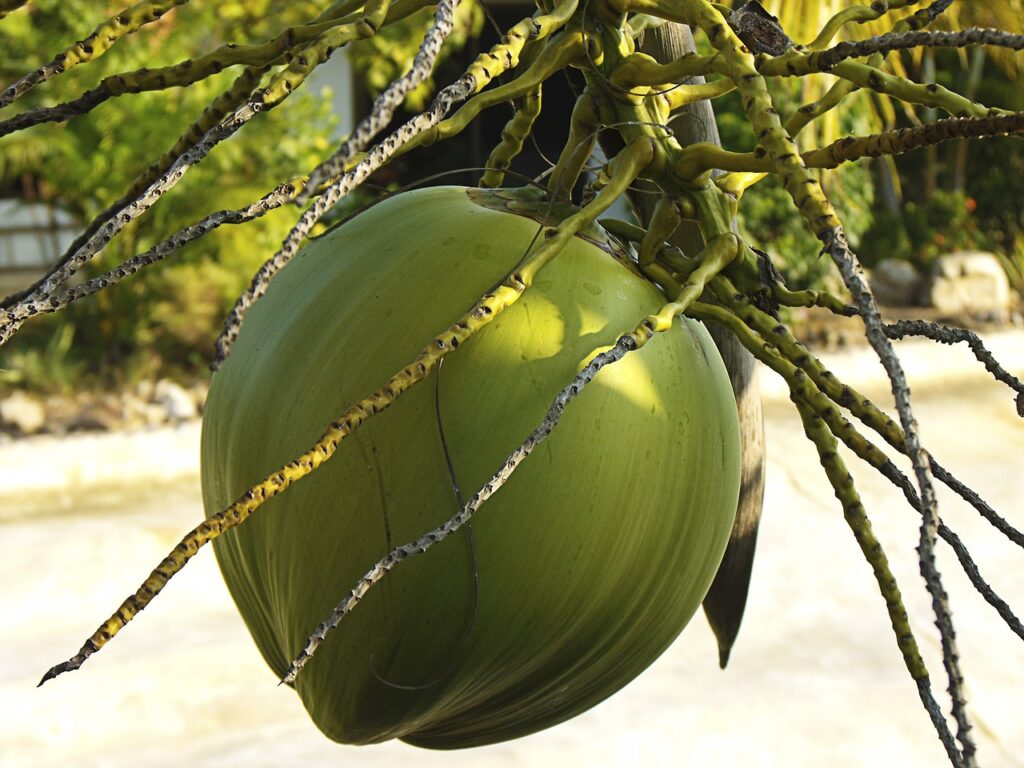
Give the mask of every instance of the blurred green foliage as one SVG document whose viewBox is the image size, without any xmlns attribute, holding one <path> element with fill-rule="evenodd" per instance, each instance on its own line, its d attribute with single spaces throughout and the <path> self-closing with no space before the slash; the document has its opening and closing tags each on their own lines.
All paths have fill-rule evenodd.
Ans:
<svg viewBox="0 0 1024 768">
<path fill-rule="evenodd" d="M 923 273 L 928 271 L 938 257 L 952 251 L 970 249 L 991 249 L 995 243 L 979 228 L 975 213 L 977 203 L 963 192 L 938 189 L 928 201 L 907 200 L 900 211 L 892 212 L 882 209 L 876 211 L 873 221 L 862 241 L 860 255 L 866 266 L 873 266 L 883 259 L 896 258 L 907 260 Z"/>
<path fill-rule="evenodd" d="M 245 225 L 223 226 L 145 272 L 76 304 L 64 312 L 31 322 L 0 354 L 7 382 L 42 389 L 60 388 L 56 371 L 66 369 L 90 374 L 97 385 L 118 378 L 194 372 L 205 365 L 224 315 L 260 265 L 275 249 L 297 215 L 290 207 Z M 0 196 L 50 203 L 74 215 L 83 226 L 122 195 L 137 175 L 168 150 L 211 100 L 228 87 L 239 71 L 237 67 L 189 87 L 119 97 L 68 123 L 43 125 L 0 139 Z M 182 227 L 213 211 L 246 205 L 282 181 L 305 173 L 331 150 L 330 136 L 336 121 L 325 94 L 313 91 L 308 84 L 279 108 L 257 117 L 235 137 L 219 146 L 143 218 L 127 227 L 85 274 L 91 277 L 150 247 Z M 244 2 L 192 3 L 120 41 L 101 58 L 38 87 L 9 112 L 73 98 L 108 74 L 174 63 L 209 51 L 225 42 L 255 42 L 274 34 L 284 24 L 306 21 L 322 10 L 322 3 L 290 0 L 248 0 Z M 11 82 L 86 34 L 119 6 L 87 0 L 38 0 L 0 24 L 0 82 Z M 52 342 L 74 336 L 74 345 Z"/>
<path fill-rule="evenodd" d="M 744 237 L 770 254 L 789 284 L 795 287 L 839 286 L 838 278 L 834 276 L 830 260 L 818 257 L 822 245 L 807 227 L 788 194 L 774 176 L 769 176 L 748 190 L 741 199 L 739 225 Z M 844 223 L 852 245 L 856 249 L 863 234 L 871 224 L 874 200 L 874 189 L 869 162 L 861 161 L 824 174 L 819 177 Z M 748 152 L 755 148 L 756 142 L 745 115 L 738 95 L 734 93 L 715 101 L 716 117 L 723 145 L 733 151 Z M 796 80 L 773 87 L 773 96 L 783 115 L 800 106 L 801 86 Z M 844 134 L 865 133 L 872 117 L 863 110 L 851 109 L 840 112 L 840 128 Z"/>
<path fill-rule="evenodd" d="M 896 211 L 877 206 L 859 253 L 868 266 L 889 257 L 903 258 L 925 273 L 939 255 L 961 249 L 990 250 L 1000 257 L 1016 290 L 1024 292 L 1024 207 L 1019 203 L 1024 197 L 1024 141 L 1014 136 L 968 142 L 950 141 L 930 151 L 917 151 L 895 158 L 902 189 L 902 203 Z M 976 98 L 990 106 L 1014 110 L 1024 110 L 1024 91 L 999 60 L 981 58 Z M 936 82 L 967 91 L 963 59 L 957 52 L 936 53 Z"/>
<path fill-rule="evenodd" d="M 887 257 L 907 260 L 925 275 L 939 256 L 960 249 L 992 251 L 1000 258 L 1017 292 L 1024 293 L 1024 170 L 1024 140 L 1012 137 L 945 143 L 931 151 L 919 150 L 894 158 L 898 184 L 892 186 L 878 161 L 860 161 L 821 175 L 822 182 L 845 225 L 853 248 L 869 268 Z M 789 282 L 797 287 L 838 286 L 829 262 L 816 256 L 821 246 L 805 225 L 774 176 L 750 188 L 740 202 L 740 226 L 745 236 L 771 254 Z M 946 51 L 936 54 L 936 82 L 962 92 L 976 88 L 975 97 L 987 105 L 1014 110 L 1024 110 L 1024 91 L 1002 59 L 981 57 L 978 83 L 970 86 L 967 65 L 960 51 Z M 732 94 L 714 103 L 724 146 L 737 151 L 751 151 L 756 144 L 736 95 Z M 863 98 L 837 109 L 840 135 L 863 135 L 887 128 L 877 124 L 879 117 Z M 801 104 L 800 84 L 776 86 L 772 94 L 784 116 Z M 888 128 L 912 125 L 905 113 Z M 907 56 L 906 69 L 913 70 L 914 62 Z M 920 110 L 916 124 L 926 115 Z"/>
<path fill-rule="evenodd" d="M 224 316 L 260 264 L 273 252 L 297 215 L 288 207 L 247 225 L 222 227 L 147 272 L 73 306 L 69 311 L 27 324 L 16 340 L 0 351 L 0 383 L 56 390 L 85 375 L 98 385 L 175 373 L 192 375 L 204 368 Z M 1024 141 L 997 139 L 910 153 L 895 160 L 898 184 L 892 185 L 875 163 L 861 162 L 822 175 L 822 181 L 846 225 L 851 243 L 869 265 L 888 257 L 906 258 L 924 272 L 939 254 L 959 248 L 995 249 L 1019 291 L 1024 289 Z M 135 177 L 166 150 L 214 97 L 227 88 L 238 71 L 229 71 L 187 88 L 119 97 L 68 123 L 44 125 L 0 139 L 0 196 L 54 204 L 85 224 L 121 195 Z M 85 275 L 94 276 L 213 211 L 244 206 L 282 181 L 303 174 L 330 152 L 336 119 L 326 96 L 307 85 L 278 109 L 262 115 L 216 150 L 141 220 L 128 226 Z M 268 38 L 285 26 L 313 18 L 325 5 L 313 0 L 226 0 L 215 4 L 189 3 L 117 44 L 103 57 L 39 87 L 10 112 L 73 98 L 108 74 L 169 64 L 210 51 L 225 42 L 248 43 Z M 818 256 L 819 245 L 778 183 L 771 176 L 750 189 L 742 199 L 740 224 L 745 236 L 771 254 L 793 287 L 834 286 L 830 262 Z M 38 0 L 0 24 L 0 85 L 12 81 L 83 36 L 119 6 L 92 0 Z M 347 52 L 372 97 L 407 68 L 432 17 L 428 8 L 356 45 Z M 1024 93 L 1000 59 L 970 62 L 982 76 L 972 81 L 965 58 L 956 51 L 936 53 L 936 81 L 959 90 L 974 89 L 984 103 L 1014 109 L 1024 108 Z M 928 116 L 877 112 L 868 98 L 853 98 L 830 116 L 829 135 L 865 134 Z M 755 141 L 736 95 L 714 102 L 724 146 L 739 151 L 753 150 Z M 483 11 L 476 0 L 462 3 L 442 57 L 467 44 L 483 27 Z M 788 114 L 809 97 L 797 79 L 774 87 L 780 113 Z M 325 219 L 326 226 L 363 204 L 372 193 L 349 198 Z M 405 107 L 415 111 L 425 106 L 436 86 L 429 82 L 408 97 Z M 919 62 L 907 55 L 900 65 L 920 78 Z M 822 140 L 813 130 L 801 140 Z"/>
</svg>

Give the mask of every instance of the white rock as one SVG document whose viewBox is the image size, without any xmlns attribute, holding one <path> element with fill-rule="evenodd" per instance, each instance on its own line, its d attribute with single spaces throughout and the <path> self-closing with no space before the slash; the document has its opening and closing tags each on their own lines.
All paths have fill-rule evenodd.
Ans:
<svg viewBox="0 0 1024 768">
<path fill-rule="evenodd" d="M 41 430 L 46 422 L 46 412 L 41 402 L 23 392 L 17 391 L 0 402 L 0 424 L 8 428 L 15 428 L 21 434 L 33 434 Z"/>
<path fill-rule="evenodd" d="M 161 379 L 156 385 L 153 400 L 165 410 L 168 420 L 172 422 L 178 422 L 190 420 L 196 418 L 198 414 L 195 402 L 186 389 L 179 385 L 167 379 Z"/>
<path fill-rule="evenodd" d="M 944 314 L 954 315 L 963 314 L 997 320 L 1004 320 L 1008 318 L 1011 306 L 1011 296 L 1009 282 L 1002 265 L 994 255 L 989 253 L 960 251 L 941 257 L 936 263 L 924 292 L 927 302 Z"/>
</svg>

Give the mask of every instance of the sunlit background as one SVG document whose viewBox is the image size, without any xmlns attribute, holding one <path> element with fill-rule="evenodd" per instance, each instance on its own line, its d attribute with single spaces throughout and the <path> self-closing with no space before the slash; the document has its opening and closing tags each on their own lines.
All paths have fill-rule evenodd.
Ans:
<svg viewBox="0 0 1024 768">
<path fill-rule="evenodd" d="M 935 766 L 946 760 L 896 648 L 883 603 L 780 382 L 763 372 L 768 456 L 765 509 L 744 626 L 727 669 L 719 671 L 714 638 L 700 613 L 663 657 L 622 692 L 570 722 L 515 742 L 455 753 L 430 752 L 394 743 L 360 749 L 333 744 L 315 730 L 292 690 L 276 686 L 232 604 L 210 551 L 202 551 L 155 603 L 85 668 L 35 689 L 43 671 L 70 654 L 203 514 L 198 475 L 199 424 L 213 342 L 234 299 L 288 230 L 296 214 L 288 207 L 243 227 L 222 227 L 152 273 L 26 327 L 0 355 L 0 766 L 281 766 L 323 764 L 368 766 L 701 765 L 744 766 Z M 948 320 L 977 329 L 1010 372 L 1024 375 L 1024 142 L 1007 138 L 954 143 L 885 161 L 863 161 L 835 173 L 826 181 L 888 316 Z M 113 99 L 88 116 L 0 138 L 0 295 L 22 289 L 44 273 L 87 222 L 110 204 L 233 77 L 227 72 L 190 88 Z M 317 164 L 407 62 L 428 17 L 418 18 L 391 34 L 336 53 L 284 110 L 268 113 L 220 147 L 143 221 L 126 229 L 88 276 L 145 249 L 209 211 L 239 206 Z M 967 350 L 911 341 L 900 345 L 928 449 L 1020 528 L 1024 481 L 1024 429 L 1009 391 L 992 381 Z M 1024 646 L 974 591 L 949 551 L 939 545 L 984 766 L 1024 766 Z M 56 103 L 91 87 L 104 75 L 199 55 L 226 41 L 256 41 L 319 10 L 318 2 L 250 1 L 191 5 L 167 14 L 150 34 L 127 38 L 100 61 L 34 91 L 26 106 Z M 915 554 L 919 520 L 894 489 L 854 461 L 856 481 L 892 561 L 931 669 L 941 670 L 938 640 Z M 0 87 L 22 75 L 99 22 L 92 0 L 35 0 L 0 22 Z M 324 222 L 326 226 L 380 195 L 439 173 L 432 183 L 472 184 L 510 113 L 494 109 L 456 145 L 415 152 L 376 175 Z M 743 231 L 774 257 L 792 286 L 836 287 L 828 266 L 778 186 L 768 182 L 743 200 Z M 917 79 L 946 85 L 993 106 L 1024 110 L 1018 58 L 939 49 L 897 59 Z M 942 494 L 939 509 L 972 550 L 987 580 L 1010 605 L 1024 610 L 1024 556 L 962 502 Z M 881 367 L 860 344 L 856 325 L 796 312 L 788 319 L 842 378 L 889 403 Z M 497 0 L 485 6 L 464 1 L 456 35 L 434 80 L 445 83 L 533 5 Z M 553 83 L 534 142 L 513 165 L 515 184 L 542 173 L 559 152 L 573 98 L 570 82 Z M 898 112 L 863 97 L 835 115 L 813 142 L 936 120 L 935 111 Z M 990 25 L 1020 33 L 1024 10 L 1019 0 L 989 4 L 958 2 L 955 26 Z M 843 3 L 765 3 L 799 43 Z M 724 145 L 740 151 L 754 146 L 736 98 L 715 104 Z M 831 83 L 825 76 L 775 95 L 788 108 L 812 99 Z M 412 95 L 408 109 L 423 107 L 429 90 Z"/>
</svg>

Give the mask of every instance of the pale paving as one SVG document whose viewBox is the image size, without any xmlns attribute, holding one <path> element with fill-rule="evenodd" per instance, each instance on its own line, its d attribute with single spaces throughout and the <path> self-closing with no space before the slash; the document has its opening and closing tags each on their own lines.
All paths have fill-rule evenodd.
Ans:
<svg viewBox="0 0 1024 768">
<path fill-rule="evenodd" d="M 70 654 L 201 514 L 196 467 L 197 426 L 146 433 L 26 441 L 0 446 L 0 486 L 16 489 L 0 497 L 0 766 L 289 766 L 306 765 L 430 767 L 684 765 L 749 766 L 937 766 L 945 759 L 895 649 L 881 600 L 790 408 L 766 382 L 769 459 L 765 514 L 747 617 L 728 671 L 718 671 L 711 633 L 699 614 L 672 648 L 641 677 L 610 700 L 568 723 L 519 741 L 458 753 L 429 752 L 394 743 L 368 748 L 341 747 L 326 740 L 311 726 L 293 692 L 275 685 L 229 601 L 210 552 L 202 552 L 147 611 L 84 669 L 35 689 L 44 669 Z M 926 445 L 1020 527 L 1024 525 L 1024 428 L 1006 391 L 975 375 L 949 376 L 942 356 L 922 351 L 910 366 Z M 939 545 L 963 655 L 983 766 L 1024 766 L 1024 647 L 971 589 L 947 549 Z M 856 471 L 861 491 L 894 564 L 932 668 L 938 671 L 937 646 L 916 564 L 917 520 L 895 492 L 865 469 Z M 969 545 L 984 573 L 1005 599 L 1024 613 L 1024 553 L 1001 540 L 984 521 L 943 495 L 943 515 Z M 156 478 L 154 491 L 114 483 L 103 468 L 116 458 L 136 480 Z M 831 358 L 864 384 L 878 383 L 853 354 Z M 1012 334 L 1004 341 L 1017 374 L 1023 371 L 1024 335 Z M 103 485 L 82 501 L 92 466 Z"/>
</svg>

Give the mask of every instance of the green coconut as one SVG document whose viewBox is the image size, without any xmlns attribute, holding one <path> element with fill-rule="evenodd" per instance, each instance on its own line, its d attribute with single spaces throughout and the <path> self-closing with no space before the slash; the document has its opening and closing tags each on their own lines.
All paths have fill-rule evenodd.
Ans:
<svg viewBox="0 0 1024 768">
<path fill-rule="evenodd" d="M 294 685 L 315 724 L 334 741 L 368 744 L 394 738 L 433 748 L 463 748 L 519 737 L 565 720 L 600 702 L 633 679 L 669 647 L 703 600 L 725 550 L 740 483 L 738 425 L 726 370 L 704 327 L 682 319 L 639 351 L 604 369 L 567 409 L 560 425 L 465 528 L 427 552 L 402 562 L 327 638 Z M 555 395 L 599 348 L 605 347 L 666 301 L 656 288 L 591 240 L 575 238 L 515 304 L 446 358 L 441 368 L 343 442 L 335 457 L 214 544 L 224 579 L 258 647 L 275 674 L 282 677 L 312 631 L 376 560 L 452 516 L 542 420 Z M 514 268 L 534 242 L 539 224 L 524 214 L 530 207 L 496 196 L 485 206 L 478 191 L 449 187 L 410 192 L 391 198 L 314 241 L 289 264 L 249 315 L 229 360 L 213 378 L 202 429 L 202 479 L 206 513 L 213 514 L 312 444 L 331 420 L 381 384 Z"/>
</svg>

